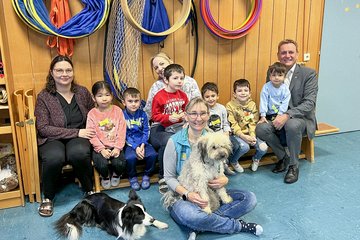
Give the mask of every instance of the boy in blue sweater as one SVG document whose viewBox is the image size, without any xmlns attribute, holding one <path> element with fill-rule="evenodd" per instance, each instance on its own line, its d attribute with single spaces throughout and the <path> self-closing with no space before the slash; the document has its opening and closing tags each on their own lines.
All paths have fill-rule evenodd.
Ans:
<svg viewBox="0 0 360 240">
<path fill-rule="evenodd" d="M 148 143 L 150 130 L 149 123 L 146 113 L 143 110 L 139 109 L 141 101 L 140 96 L 140 92 L 138 89 L 129 87 L 125 90 L 123 94 L 124 99 L 123 103 L 126 108 L 123 113 L 125 118 L 127 127 L 126 132 L 126 136 L 125 157 L 127 164 L 130 186 L 137 191 L 141 188 L 145 190 L 150 187 L 150 179 L 149 177 L 154 168 L 155 161 L 157 157 L 157 153 L 152 146 Z M 145 160 L 145 169 L 141 184 L 141 186 L 138 181 L 136 169 L 137 160 Z"/>
</svg>

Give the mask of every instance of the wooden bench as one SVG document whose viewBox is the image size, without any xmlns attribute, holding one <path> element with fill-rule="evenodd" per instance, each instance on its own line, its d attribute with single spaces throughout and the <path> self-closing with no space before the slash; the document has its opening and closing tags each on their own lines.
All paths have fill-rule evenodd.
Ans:
<svg viewBox="0 0 360 240">
<path fill-rule="evenodd" d="M 314 139 L 311 140 L 306 136 L 302 139 L 301 152 L 299 156 L 300 159 L 305 159 L 313 163 L 315 162 L 314 151 Z M 326 123 L 318 123 L 317 125 L 317 129 L 314 136 L 318 136 L 327 134 L 332 133 L 339 132 L 339 128 L 336 127 Z M 264 156 L 260 163 L 260 166 L 264 165 L 273 164 L 277 162 L 278 161 L 277 157 L 273 154 L 271 149 L 269 149 L 269 153 Z M 255 154 L 255 150 L 248 151 L 250 152 L 240 159 L 240 163 L 243 168 L 248 168 L 250 167 L 252 162 L 251 157 Z"/>
<path fill-rule="evenodd" d="M 94 190 L 95 192 L 99 192 L 103 190 L 105 190 L 106 189 L 102 188 L 100 181 L 100 176 L 98 172 L 94 166 Z M 141 177 L 144 171 L 145 167 L 145 162 L 140 160 L 139 162 L 138 160 L 137 168 L 136 166 L 138 177 L 139 183 L 141 183 L 142 179 L 142 177 Z M 112 187 L 109 189 L 115 189 L 120 188 L 129 187 L 130 185 L 128 178 L 129 177 L 123 177 L 125 178 L 121 178 L 120 183 L 117 187 Z M 158 175 L 159 174 L 155 173 L 150 177 L 150 183 L 157 183 L 158 181 Z"/>
</svg>

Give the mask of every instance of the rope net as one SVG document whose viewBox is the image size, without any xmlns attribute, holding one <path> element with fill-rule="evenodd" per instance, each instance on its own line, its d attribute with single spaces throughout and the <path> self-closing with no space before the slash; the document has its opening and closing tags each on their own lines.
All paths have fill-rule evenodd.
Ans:
<svg viewBox="0 0 360 240">
<path fill-rule="evenodd" d="M 121 7 L 120 0 L 113 0 L 109 19 L 105 44 L 105 80 L 112 86 L 114 95 L 120 100 L 122 100 L 122 94 L 127 87 L 137 87 L 138 75 L 139 50 L 141 43 L 141 33 L 132 27 L 126 20 Z M 137 22 L 142 22 L 145 2 L 144 0 L 129 0 L 128 3 L 130 11 Z"/>
</svg>

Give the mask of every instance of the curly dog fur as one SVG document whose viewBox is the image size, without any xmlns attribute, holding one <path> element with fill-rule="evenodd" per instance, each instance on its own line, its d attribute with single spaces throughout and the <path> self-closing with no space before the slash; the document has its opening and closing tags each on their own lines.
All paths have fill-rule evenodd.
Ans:
<svg viewBox="0 0 360 240">
<path fill-rule="evenodd" d="M 188 160 L 184 164 L 178 179 L 181 185 L 191 192 L 197 192 L 203 199 L 208 201 L 208 206 L 202 210 L 209 214 L 218 209 L 220 205 L 220 200 L 224 203 L 228 203 L 232 202 L 232 198 L 227 193 L 224 187 L 217 189 L 211 189 L 208 185 L 208 181 L 221 176 L 224 176 L 224 163 L 229 156 L 232 150 L 232 146 L 229 138 L 226 134 L 219 132 L 214 133 L 209 133 L 199 138 L 190 155 Z M 164 207 L 167 208 L 177 201 L 180 197 L 178 194 L 172 191 L 168 191 L 163 197 L 164 203 Z"/>
</svg>

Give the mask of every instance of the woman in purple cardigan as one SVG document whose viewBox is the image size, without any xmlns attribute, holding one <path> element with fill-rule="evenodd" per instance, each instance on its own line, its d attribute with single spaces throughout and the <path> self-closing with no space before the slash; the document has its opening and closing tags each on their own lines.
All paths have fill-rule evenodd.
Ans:
<svg viewBox="0 0 360 240">
<path fill-rule="evenodd" d="M 89 140 L 96 133 L 92 130 L 85 129 L 87 113 L 90 109 L 94 107 L 94 102 L 90 93 L 87 89 L 74 83 L 74 78 L 73 63 L 68 57 L 62 56 L 57 56 L 52 60 L 45 88 L 38 94 L 35 109 L 37 135 L 39 150 L 39 156 L 42 166 L 42 185 L 44 197 L 38 211 L 41 216 L 48 217 L 53 216 L 53 201 L 61 175 L 63 166 L 70 163 L 86 194 L 91 194 L 93 189 L 91 155 L 91 145 Z"/>
</svg>

